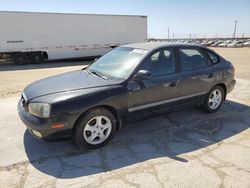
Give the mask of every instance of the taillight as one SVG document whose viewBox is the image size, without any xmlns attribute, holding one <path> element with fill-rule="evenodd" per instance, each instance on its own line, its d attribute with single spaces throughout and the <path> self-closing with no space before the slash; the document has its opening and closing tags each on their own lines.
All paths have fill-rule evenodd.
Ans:
<svg viewBox="0 0 250 188">
<path fill-rule="evenodd" d="M 235 69 L 233 65 L 232 68 L 233 77 L 235 77 Z"/>
<path fill-rule="evenodd" d="M 230 61 L 226 61 L 231 65 L 231 71 L 234 78 L 235 75 L 235 69 L 233 65 Z"/>
</svg>

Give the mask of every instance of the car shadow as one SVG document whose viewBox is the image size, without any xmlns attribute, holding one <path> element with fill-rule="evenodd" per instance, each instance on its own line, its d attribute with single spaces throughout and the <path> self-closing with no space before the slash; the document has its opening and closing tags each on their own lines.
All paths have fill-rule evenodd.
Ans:
<svg viewBox="0 0 250 188">
<path fill-rule="evenodd" d="M 58 178 L 65 179 L 91 175 L 114 170 L 138 164 L 145 161 L 161 158 L 165 160 L 177 160 L 184 163 L 189 161 L 183 154 L 191 152 L 198 153 L 203 149 L 230 138 L 242 132 L 250 127 L 250 107 L 243 104 L 227 100 L 217 113 L 209 114 L 202 111 L 198 108 L 185 109 L 148 118 L 142 121 L 134 122 L 122 127 L 121 131 L 116 134 L 114 139 L 107 145 L 101 149 L 78 151 L 71 142 L 45 143 L 33 138 L 27 130 L 24 135 L 24 144 L 27 156 L 31 164 L 38 170 L 44 173 Z"/>
<path fill-rule="evenodd" d="M 92 63 L 93 61 L 93 59 L 80 59 L 78 60 L 64 60 L 58 61 L 60 60 L 54 61 L 49 61 L 44 63 L 38 64 L 33 64 L 19 65 L 15 65 L 7 61 L 5 62 L 0 62 L 0 72 L 3 71 L 7 71 L 24 70 L 41 69 L 52 68 L 56 68 L 70 66 L 84 65 L 88 65 Z"/>
</svg>

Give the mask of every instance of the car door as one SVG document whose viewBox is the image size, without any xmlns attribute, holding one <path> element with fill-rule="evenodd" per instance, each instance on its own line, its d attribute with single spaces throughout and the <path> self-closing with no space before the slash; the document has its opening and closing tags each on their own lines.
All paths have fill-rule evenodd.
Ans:
<svg viewBox="0 0 250 188">
<path fill-rule="evenodd" d="M 128 83 L 127 87 L 128 91 L 127 96 L 127 101 L 128 111 L 133 112 L 139 110 L 155 107 L 166 103 L 179 96 L 179 93 L 177 87 L 177 81 L 175 57 L 176 55 L 174 48 L 166 48 L 157 50 L 150 54 L 139 66 L 137 70 L 146 70 L 150 72 L 152 76 L 149 80 L 139 80 L 132 78 Z"/>
<path fill-rule="evenodd" d="M 198 96 L 206 94 L 213 83 L 215 79 L 214 73 L 213 72 L 213 68 L 209 63 L 207 55 L 198 47 L 179 47 L 178 50 L 178 56 L 177 56 L 180 69 L 179 88 L 180 94 L 182 98 L 186 98 Z"/>
</svg>

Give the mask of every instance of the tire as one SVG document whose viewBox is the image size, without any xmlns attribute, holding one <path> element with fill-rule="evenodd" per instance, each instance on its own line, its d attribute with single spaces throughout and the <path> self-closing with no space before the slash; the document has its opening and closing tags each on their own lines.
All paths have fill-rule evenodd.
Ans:
<svg viewBox="0 0 250 188">
<path fill-rule="evenodd" d="M 30 57 L 31 62 L 37 64 L 43 63 L 44 61 L 44 55 L 43 54 L 39 52 L 34 52 L 36 53 L 32 53 Z"/>
<path fill-rule="evenodd" d="M 113 137 L 117 129 L 117 122 L 115 117 L 111 112 L 104 108 L 97 108 L 92 110 L 91 110 L 84 114 L 83 115 L 76 124 L 74 130 L 74 135 L 73 139 L 77 146 L 81 149 L 96 149 L 102 147 L 108 143 Z"/>
<path fill-rule="evenodd" d="M 13 60 L 14 64 L 21 65 L 23 65 L 27 63 L 28 62 L 28 58 L 26 54 L 24 53 L 18 53 L 13 56 Z"/>
<path fill-rule="evenodd" d="M 214 113 L 214 112 L 218 111 L 221 106 L 221 105 L 223 102 L 225 97 L 225 93 L 224 89 L 220 86 L 214 86 L 216 87 L 212 88 L 205 98 L 204 102 L 202 106 L 203 110 L 210 113 Z"/>
</svg>

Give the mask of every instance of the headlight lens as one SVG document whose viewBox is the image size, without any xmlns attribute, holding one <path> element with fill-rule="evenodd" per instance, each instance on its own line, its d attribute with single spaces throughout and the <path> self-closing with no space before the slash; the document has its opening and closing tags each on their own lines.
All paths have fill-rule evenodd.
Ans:
<svg viewBox="0 0 250 188">
<path fill-rule="evenodd" d="M 29 113 L 30 113 L 36 116 L 46 118 L 50 116 L 51 106 L 50 104 L 44 103 L 29 103 L 28 108 Z"/>
</svg>

